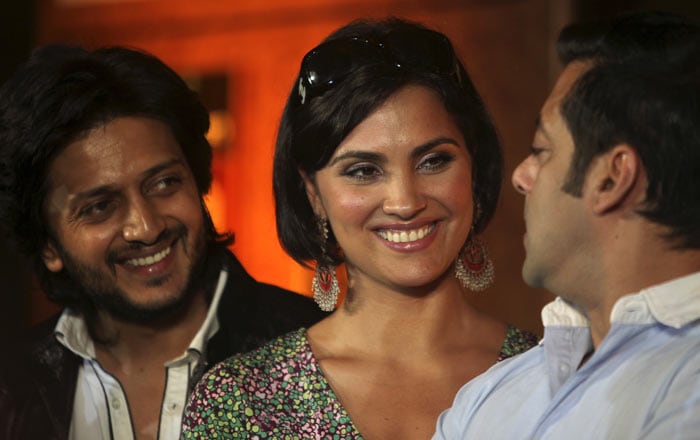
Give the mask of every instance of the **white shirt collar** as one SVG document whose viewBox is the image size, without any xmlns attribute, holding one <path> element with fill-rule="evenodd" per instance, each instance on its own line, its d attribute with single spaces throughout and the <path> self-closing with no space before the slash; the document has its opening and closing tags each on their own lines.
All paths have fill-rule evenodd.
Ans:
<svg viewBox="0 0 700 440">
<path fill-rule="evenodd" d="M 228 270 L 222 269 L 220 273 L 216 288 L 205 319 L 202 325 L 189 345 L 188 350 L 181 356 L 166 363 L 167 367 L 178 363 L 187 360 L 189 353 L 194 352 L 201 356 L 205 352 L 207 343 L 212 336 L 219 330 L 219 323 L 217 314 L 219 302 L 227 282 L 228 274 Z"/>
<path fill-rule="evenodd" d="M 627 322 L 646 323 L 657 322 L 675 328 L 679 328 L 700 318 L 700 271 L 692 274 L 681 277 L 643 289 L 639 292 L 621 297 L 614 305 L 611 314 L 611 322 Z M 545 326 L 588 327 L 589 323 L 586 316 L 560 297 L 545 306 L 542 311 L 542 321 Z"/>
<path fill-rule="evenodd" d="M 643 289 L 638 295 L 646 304 L 652 316 L 659 322 L 669 327 L 680 328 L 700 318 L 700 271 L 660 284 Z M 629 297 L 622 297 L 612 310 L 611 321 L 616 321 L 619 314 L 618 305 Z"/>
</svg>

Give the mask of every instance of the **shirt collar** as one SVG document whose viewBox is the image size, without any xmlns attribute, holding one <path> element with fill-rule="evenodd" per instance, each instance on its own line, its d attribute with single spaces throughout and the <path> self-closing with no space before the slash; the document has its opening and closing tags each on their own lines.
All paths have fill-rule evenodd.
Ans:
<svg viewBox="0 0 700 440">
<path fill-rule="evenodd" d="M 58 321 L 54 332 L 55 336 L 59 342 L 75 354 L 86 359 L 95 359 L 96 356 L 93 342 L 88 332 L 86 323 L 81 314 L 70 308 L 65 308 Z"/>
<path fill-rule="evenodd" d="M 555 300 L 546 305 L 542 310 L 541 315 L 542 322 L 545 327 L 553 326 L 576 327 L 588 327 L 589 323 L 588 318 L 571 304 L 560 297 L 556 297 Z"/>
<path fill-rule="evenodd" d="M 622 297 L 615 305 L 611 314 L 611 322 L 622 321 L 626 310 L 637 303 L 644 305 L 654 319 L 664 325 L 678 329 L 700 318 L 700 272 L 691 274 L 643 289 L 638 294 Z"/>
<path fill-rule="evenodd" d="M 59 342 L 75 354 L 86 359 L 96 359 L 94 344 L 90 336 L 83 315 L 67 307 L 62 313 L 53 332 Z M 208 341 L 219 329 L 219 322 L 217 314 L 218 306 L 228 278 L 228 271 L 224 268 L 220 272 L 216 288 L 203 323 L 187 349 L 181 356 L 166 363 L 165 366 L 170 366 L 190 360 L 192 354 L 199 356 L 204 352 Z"/>
<path fill-rule="evenodd" d="M 188 353 L 194 352 L 201 356 L 205 351 L 207 342 L 219 330 L 220 326 L 217 313 L 220 300 L 227 282 L 228 272 L 224 267 L 220 273 L 216 288 L 205 319 L 202 325 L 190 344 L 187 351 L 182 356 L 167 363 L 166 366 L 183 361 L 187 357 Z"/>
<path fill-rule="evenodd" d="M 649 323 L 656 322 L 675 328 L 679 328 L 700 318 L 700 271 L 692 274 L 681 277 L 643 289 L 639 292 L 621 297 L 615 304 L 611 313 L 611 322 L 620 322 Z M 587 317 L 572 305 L 558 296 L 555 300 L 545 306 L 542 311 L 542 321 L 545 326 L 588 327 L 589 323 Z"/>
</svg>

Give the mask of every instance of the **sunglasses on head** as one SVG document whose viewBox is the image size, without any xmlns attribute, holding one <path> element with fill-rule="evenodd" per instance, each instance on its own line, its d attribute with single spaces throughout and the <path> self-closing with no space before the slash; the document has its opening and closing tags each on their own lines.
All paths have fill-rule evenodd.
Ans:
<svg viewBox="0 0 700 440">
<path fill-rule="evenodd" d="M 427 29 L 412 29 L 410 30 L 397 30 L 390 32 L 380 40 L 356 36 L 332 40 L 321 44 L 306 54 L 302 61 L 298 87 L 299 104 L 303 105 L 311 99 L 325 92 L 341 81 L 359 67 L 371 63 L 384 63 L 398 70 L 405 69 L 421 70 L 432 73 L 454 76 L 457 83 L 461 83 L 459 66 L 450 42 L 443 34 Z"/>
</svg>

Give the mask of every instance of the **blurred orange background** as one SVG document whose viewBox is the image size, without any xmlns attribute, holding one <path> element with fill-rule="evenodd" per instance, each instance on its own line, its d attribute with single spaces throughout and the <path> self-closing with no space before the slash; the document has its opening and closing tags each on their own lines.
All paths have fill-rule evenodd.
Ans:
<svg viewBox="0 0 700 440">
<path fill-rule="evenodd" d="M 256 279 L 309 295 L 312 272 L 298 266 L 282 250 L 276 237 L 272 188 L 272 158 L 278 121 L 303 55 L 331 31 L 355 18 L 393 15 L 415 20 L 446 33 L 452 40 L 494 118 L 502 138 L 506 160 L 503 190 L 499 208 L 485 235 L 498 271 L 496 285 L 484 293 L 469 296 L 476 306 L 514 324 L 541 334 L 539 309 L 553 297 L 547 292 L 526 287 L 519 276 L 524 253 L 522 247 L 522 198 L 510 186 L 510 172 L 527 153 L 537 113 L 560 69 L 552 48 L 560 28 L 573 19 L 618 11 L 627 7 L 658 7 L 661 2 L 638 1 L 510 0 L 78 0 L 37 0 L 31 9 L 32 45 L 60 42 L 87 46 L 128 45 L 151 52 L 171 66 L 199 90 L 212 115 L 211 139 L 216 148 L 213 168 L 215 181 L 207 200 L 218 228 L 235 232 L 236 241 L 232 249 Z M 27 310 L 27 323 L 33 323 L 56 311 L 34 287 Z M 687 7 L 693 2 L 667 2 L 663 5 Z"/>
</svg>

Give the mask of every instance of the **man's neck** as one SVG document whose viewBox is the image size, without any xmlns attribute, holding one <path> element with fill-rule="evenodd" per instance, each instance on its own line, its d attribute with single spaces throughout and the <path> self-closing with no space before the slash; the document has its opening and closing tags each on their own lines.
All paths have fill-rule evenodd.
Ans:
<svg viewBox="0 0 700 440">
<path fill-rule="evenodd" d="M 97 357 L 105 366 L 110 365 L 117 368 L 125 368 L 129 369 L 128 365 L 143 365 L 147 363 L 154 362 L 161 366 L 166 362 L 183 354 L 203 323 L 207 315 L 208 305 L 204 292 L 194 294 L 191 300 L 177 313 L 155 322 L 143 323 L 134 323 L 117 319 L 110 315 L 103 313 L 98 313 L 97 320 L 97 326 L 102 334 L 110 335 L 108 342 L 95 342 Z"/>
</svg>

